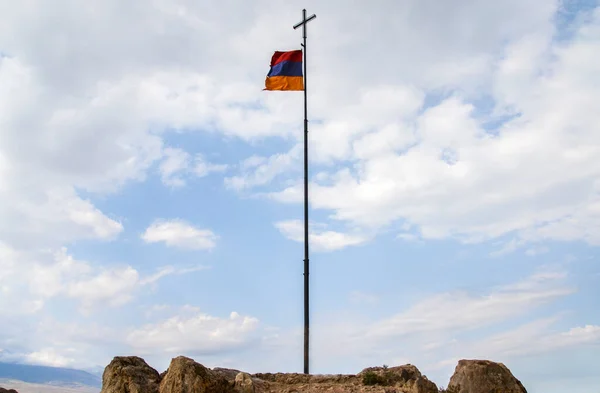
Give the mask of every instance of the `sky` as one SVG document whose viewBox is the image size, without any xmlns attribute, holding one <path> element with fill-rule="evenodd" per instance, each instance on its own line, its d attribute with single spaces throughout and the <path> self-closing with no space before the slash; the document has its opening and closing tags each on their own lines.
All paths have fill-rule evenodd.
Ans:
<svg viewBox="0 0 600 393">
<path fill-rule="evenodd" d="M 597 365 L 600 360 L 600 159 L 600 2 L 579 0 L 469 0 L 341 1 L 269 1 L 107 0 L 83 4 L 75 0 L 0 2 L 0 361 L 101 370 L 116 355 L 139 355 L 162 372 L 174 356 L 186 355 L 209 367 L 228 367 L 254 372 L 302 372 L 303 271 L 303 93 L 262 91 L 273 51 L 300 49 L 301 32 L 291 27 L 301 20 L 303 7 L 318 17 L 308 25 L 308 88 L 310 135 L 311 373 L 356 373 L 367 366 L 413 364 L 439 385 L 446 385 L 459 359 L 483 358 L 505 363 L 532 393 L 592 392 L 600 383 Z"/>
</svg>

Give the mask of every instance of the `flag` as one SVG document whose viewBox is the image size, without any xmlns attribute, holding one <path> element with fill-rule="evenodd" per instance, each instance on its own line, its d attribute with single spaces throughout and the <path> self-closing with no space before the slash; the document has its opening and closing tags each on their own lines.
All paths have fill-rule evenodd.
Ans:
<svg viewBox="0 0 600 393">
<path fill-rule="evenodd" d="M 302 50 L 296 50 L 287 52 L 276 51 L 271 60 L 271 67 L 265 82 L 265 90 L 295 91 L 304 90 L 302 66 Z"/>
</svg>

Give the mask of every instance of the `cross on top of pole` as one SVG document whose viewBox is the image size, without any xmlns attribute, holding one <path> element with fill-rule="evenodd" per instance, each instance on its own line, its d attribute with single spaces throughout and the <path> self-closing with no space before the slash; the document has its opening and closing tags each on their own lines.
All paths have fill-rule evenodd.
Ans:
<svg viewBox="0 0 600 393">
<path fill-rule="evenodd" d="M 295 29 L 299 28 L 301 25 L 303 28 L 303 38 L 306 38 L 306 24 L 310 21 L 316 18 L 316 15 L 314 14 L 307 18 L 306 15 L 306 9 L 303 9 L 303 20 L 292 27 Z"/>
</svg>

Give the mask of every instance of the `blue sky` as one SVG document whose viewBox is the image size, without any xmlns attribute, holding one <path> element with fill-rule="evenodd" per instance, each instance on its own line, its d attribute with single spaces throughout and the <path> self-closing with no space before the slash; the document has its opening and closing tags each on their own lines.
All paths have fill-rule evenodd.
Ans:
<svg viewBox="0 0 600 393">
<path fill-rule="evenodd" d="M 318 16 L 309 29 L 311 200 L 311 370 L 316 373 L 355 373 L 371 365 L 413 363 L 439 385 L 446 385 L 458 358 L 484 358 L 504 362 L 531 392 L 588 392 L 600 382 L 595 374 L 600 336 L 598 248 L 600 215 L 599 117 L 600 7 L 595 1 L 511 0 L 495 4 L 485 1 L 384 1 L 375 6 L 341 2 L 284 4 L 233 1 L 215 3 L 184 1 L 105 1 L 88 10 L 67 0 L 52 3 L 0 3 L 0 268 L 1 360 L 92 369 L 105 366 L 114 355 L 138 354 L 162 372 L 174 356 L 185 354 L 208 366 L 230 367 L 252 371 L 302 371 L 302 93 L 261 92 L 272 51 L 297 49 L 302 36 L 290 27 L 300 19 L 302 6 Z"/>
</svg>

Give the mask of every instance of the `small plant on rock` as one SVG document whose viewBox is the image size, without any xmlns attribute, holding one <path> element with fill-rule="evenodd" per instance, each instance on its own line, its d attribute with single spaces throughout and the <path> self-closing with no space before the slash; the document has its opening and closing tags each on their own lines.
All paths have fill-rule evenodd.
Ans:
<svg viewBox="0 0 600 393">
<path fill-rule="evenodd" d="M 382 370 L 383 368 L 383 373 L 378 373 L 371 370 L 368 371 L 363 374 L 363 385 L 373 385 L 390 386 L 394 384 L 394 378 L 393 374 L 389 369 L 387 365 L 383 365 Z"/>
<path fill-rule="evenodd" d="M 372 371 L 366 371 L 363 375 L 363 384 L 368 386 L 373 385 L 381 384 L 382 380 L 382 379 L 379 375 Z"/>
</svg>

